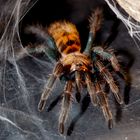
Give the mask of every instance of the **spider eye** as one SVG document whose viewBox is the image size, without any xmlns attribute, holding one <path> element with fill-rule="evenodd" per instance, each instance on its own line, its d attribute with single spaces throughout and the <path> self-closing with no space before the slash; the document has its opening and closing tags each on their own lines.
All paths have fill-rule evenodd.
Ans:
<svg viewBox="0 0 140 140">
<path fill-rule="evenodd" d="M 68 40 L 66 44 L 66 45 L 70 46 L 74 44 L 76 42 L 73 40 Z"/>
<path fill-rule="evenodd" d="M 75 65 L 80 67 L 84 65 L 81 63 L 78 63 Z"/>
</svg>

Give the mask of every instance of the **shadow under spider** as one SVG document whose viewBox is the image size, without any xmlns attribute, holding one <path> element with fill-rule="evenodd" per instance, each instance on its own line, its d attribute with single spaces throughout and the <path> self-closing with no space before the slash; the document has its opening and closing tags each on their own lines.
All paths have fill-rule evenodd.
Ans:
<svg viewBox="0 0 140 140">
<path fill-rule="evenodd" d="M 61 100 L 63 96 L 62 92 L 61 94 L 57 96 L 55 100 L 50 104 L 47 110 L 48 112 L 52 110 L 56 105 L 59 101 L 60 100 Z"/>
<path fill-rule="evenodd" d="M 134 62 L 134 60 L 135 60 L 133 55 L 129 52 L 126 50 L 121 49 L 117 50 L 118 54 L 122 56 L 125 56 L 128 61 L 127 63 L 123 62 L 120 62 L 121 66 L 123 66 L 124 72 L 126 73 L 126 77 L 127 79 L 125 81 L 123 96 L 124 103 L 125 105 L 129 104 L 130 97 L 130 93 L 132 81 L 130 73 L 130 69 L 132 66 Z M 118 104 L 115 100 L 116 113 L 115 118 L 116 122 L 117 122 L 121 121 L 122 115 L 122 105 Z M 121 76 L 119 77 L 123 79 L 123 77 L 119 72 L 118 75 Z"/>
<path fill-rule="evenodd" d="M 120 20 L 116 19 L 115 19 L 111 29 L 110 32 L 110 34 L 103 44 L 103 46 L 108 46 L 114 41 L 118 34 L 118 28 L 120 24 Z"/>
<path fill-rule="evenodd" d="M 133 55 L 129 52 L 126 50 L 120 49 L 116 51 L 120 54 L 118 55 L 125 56 L 128 61 L 127 63 L 123 62 L 120 62 L 121 66 L 123 66 L 123 68 L 126 74 L 127 80 L 125 81 L 124 94 L 124 103 L 127 104 L 129 103 L 130 98 L 130 94 L 132 79 L 130 73 L 130 68 L 131 68 L 133 64 L 135 59 Z M 119 76 L 121 77 L 120 73 Z"/>
</svg>

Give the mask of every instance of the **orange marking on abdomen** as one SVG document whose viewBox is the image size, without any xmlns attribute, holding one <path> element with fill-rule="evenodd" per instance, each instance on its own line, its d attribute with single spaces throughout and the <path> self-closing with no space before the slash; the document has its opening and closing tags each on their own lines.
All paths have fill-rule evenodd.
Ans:
<svg viewBox="0 0 140 140">
<path fill-rule="evenodd" d="M 77 45 L 71 45 L 73 46 L 68 46 L 64 49 L 62 53 L 67 54 L 74 52 L 76 52 L 80 50 L 80 47 Z"/>
<path fill-rule="evenodd" d="M 48 30 L 48 31 L 52 37 L 53 37 L 55 41 L 59 52 L 63 54 L 68 54 L 74 52 L 78 52 L 76 51 L 80 52 L 81 47 L 80 42 L 79 34 L 76 28 L 72 23 L 68 22 L 64 22 L 66 21 L 62 22 L 56 22 L 50 25 L 49 29 Z"/>
</svg>

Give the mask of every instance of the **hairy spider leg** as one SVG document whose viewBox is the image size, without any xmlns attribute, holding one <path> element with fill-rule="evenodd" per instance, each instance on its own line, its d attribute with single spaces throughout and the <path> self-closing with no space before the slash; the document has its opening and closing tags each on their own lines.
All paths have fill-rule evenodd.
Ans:
<svg viewBox="0 0 140 140">
<path fill-rule="evenodd" d="M 98 97 L 98 103 L 102 110 L 105 118 L 107 120 L 109 129 L 111 129 L 113 127 L 113 123 L 112 114 L 109 107 L 108 100 L 107 96 L 104 91 L 103 91 L 99 82 L 95 82 L 95 91 Z"/>
<path fill-rule="evenodd" d="M 90 30 L 89 34 L 87 44 L 85 49 L 83 53 L 87 55 L 89 55 L 92 48 L 93 43 L 94 39 L 94 36 L 92 32 Z"/>
<path fill-rule="evenodd" d="M 80 95 L 82 88 L 82 82 L 81 84 L 82 80 L 82 76 L 81 78 L 82 74 L 80 71 L 75 71 L 75 76 L 76 90 L 76 99 L 79 103 L 81 98 L 81 93 Z"/>
<path fill-rule="evenodd" d="M 44 109 L 46 102 L 46 101 L 48 98 L 55 83 L 59 76 L 62 74 L 63 70 L 63 65 L 59 62 L 58 62 L 55 67 L 52 74 L 48 80 L 48 81 L 45 87 L 41 96 L 41 98 L 38 106 L 38 110 L 41 111 Z"/>
<path fill-rule="evenodd" d="M 125 92 L 126 92 L 130 89 L 131 81 L 131 77 L 128 71 L 125 71 L 120 65 L 115 55 L 107 52 L 108 51 L 106 51 L 101 47 L 95 47 L 94 49 L 93 47 L 93 51 L 96 55 L 97 54 L 101 57 L 103 58 L 101 59 L 105 59 L 109 61 L 110 61 L 113 68 L 117 73 L 125 82 L 125 87 L 126 91 Z M 125 99 L 127 97 L 124 97 L 125 104 L 126 102 L 126 105 L 128 101 L 127 100 L 129 99 Z M 125 94 L 127 93 L 123 93 Z M 127 96 L 129 96 L 128 94 Z"/>
<path fill-rule="evenodd" d="M 90 18 L 89 21 L 90 25 L 90 29 L 87 43 L 86 47 L 84 51 L 84 54 L 90 55 L 91 50 L 92 48 L 93 42 L 95 38 L 96 34 L 96 32 L 100 29 L 102 20 L 102 9 L 98 8 L 93 12 L 93 13 Z"/>
<path fill-rule="evenodd" d="M 108 123 L 108 127 L 111 129 L 113 126 L 112 114 L 109 107 L 107 96 L 103 90 L 102 90 L 99 82 L 97 81 L 95 81 L 94 85 L 91 81 L 89 74 L 86 74 L 86 82 L 88 91 L 90 95 L 91 100 L 93 105 L 99 105 L 101 108 L 103 112 L 104 116 Z"/>
<path fill-rule="evenodd" d="M 63 97 L 61 108 L 59 119 L 59 131 L 62 135 L 64 132 L 64 125 L 67 119 L 70 108 L 71 101 L 72 87 L 72 82 L 70 79 L 68 82 L 67 80 L 65 87 Z"/>
<path fill-rule="evenodd" d="M 116 85 L 114 80 L 111 74 L 108 70 L 108 68 L 107 70 L 103 64 L 101 64 L 103 63 L 98 60 L 99 61 L 95 62 L 95 64 L 99 70 L 104 79 L 106 80 L 110 87 L 110 88 L 112 91 L 114 95 L 114 96 L 119 104 L 122 104 L 123 102 L 121 95 L 119 93 L 119 89 L 117 85 Z"/>
<path fill-rule="evenodd" d="M 41 50 L 46 54 L 51 61 L 58 60 L 58 56 L 59 56 L 58 50 L 54 40 L 49 34 L 46 28 L 45 28 L 41 26 L 38 25 L 34 26 L 28 26 L 25 30 L 25 31 L 27 34 L 31 34 L 35 35 L 35 36 L 40 44 L 41 44 L 40 46 L 38 45 L 40 47 L 26 47 L 26 49 L 27 49 L 29 53 L 35 53 Z"/>
<path fill-rule="evenodd" d="M 115 71 L 119 71 L 120 70 L 120 66 L 118 61 L 115 55 L 110 53 L 109 53 L 102 48 L 103 47 L 97 46 L 99 47 L 94 47 L 93 50 L 93 52 L 99 55 L 102 59 L 110 61 L 112 66 L 113 67 Z"/>
<path fill-rule="evenodd" d="M 79 72 L 81 71 L 75 71 L 75 81 L 78 88 L 78 91 L 81 92 L 82 86 L 82 82 L 81 84 L 82 80 L 82 76 L 81 78 L 82 74 L 82 73 Z"/>
<path fill-rule="evenodd" d="M 87 72 L 85 75 L 85 80 L 87 87 L 88 92 L 90 96 L 92 104 L 95 106 L 98 105 L 98 100 L 95 90 L 94 86 L 92 82 L 89 74 Z"/>
</svg>

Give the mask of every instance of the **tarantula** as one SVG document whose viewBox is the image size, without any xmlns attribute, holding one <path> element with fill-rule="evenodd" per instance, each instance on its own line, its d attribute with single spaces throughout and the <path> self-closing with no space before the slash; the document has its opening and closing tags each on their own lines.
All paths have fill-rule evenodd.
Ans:
<svg viewBox="0 0 140 140">
<path fill-rule="evenodd" d="M 48 80 L 48 81 L 44 88 L 38 107 L 39 111 L 43 111 L 47 100 L 52 91 L 53 87 L 56 82 L 56 80 L 60 78 L 60 80 L 64 79 L 66 82 L 65 87 L 63 93 L 63 98 L 62 103 L 59 120 L 59 131 L 62 135 L 64 132 L 64 125 L 67 119 L 71 103 L 72 93 L 73 88 L 75 87 L 78 93 L 81 92 L 82 88 L 86 88 L 88 92 L 91 99 L 92 104 L 100 106 L 103 112 L 103 114 L 108 123 L 109 128 L 112 128 L 113 124 L 112 114 L 110 108 L 109 109 L 108 96 L 106 92 L 105 94 L 104 87 L 107 83 L 119 105 L 123 103 L 122 95 L 120 95 L 119 88 L 114 79 L 112 73 L 112 71 L 119 73 L 123 76 L 124 80 L 127 80 L 126 76 L 121 68 L 116 56 L 113 51 L 107 48 L 100 46 L 94 46 L 93 43 L 96 33 L 101 27 L 102 17 L 102 10 L 98 7 L 93 13 L 89 21 L 90 29 L 87 44 L 83 53 L 81 50 L 81 46 L 78 32 L 75 25 L 69 22 L 65 21 L 60 21 L 52 23 L 47 29 L 40 26 L 31 26 L 27 27 L 26 32 L 34 34 L 42 41 L 44 46 L 43 51 L 47 54 L 49 58 L 56 61 L 56 63 L 52 73 Z M 28 52 L 33 52 L 41 50 L 38 46 L 38 50 L 32 47 L 27 47 Z M 76 99 L 78 100 L 81 98 L 79 93 Z M 113 69 L 108 69 L 108 65 Z"/>
</svg>

